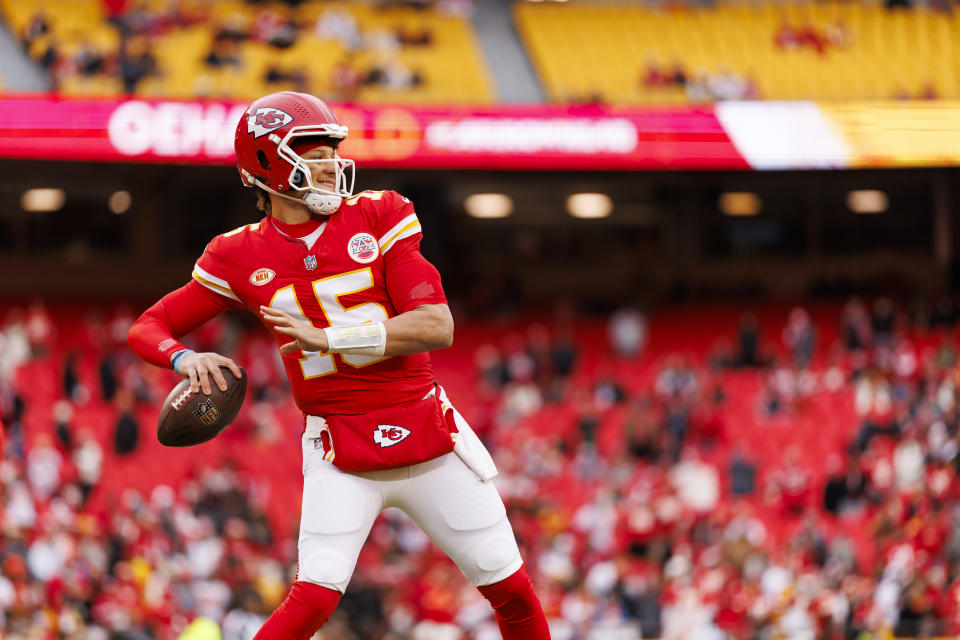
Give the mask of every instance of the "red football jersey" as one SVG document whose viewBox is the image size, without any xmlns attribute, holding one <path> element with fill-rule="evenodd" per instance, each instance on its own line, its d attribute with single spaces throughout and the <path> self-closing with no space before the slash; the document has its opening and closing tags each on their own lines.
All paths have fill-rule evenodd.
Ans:
<svg viewBox="0 0 960 640">
<path fill-rule="evenodd" d="M 301 240 L 283 234 L 270 217 L 213 238 L 195 266 L 193 278 L 207 288 L 232 301 L 232 307 L 246 308 L 257 314 L 260 304 L 278 308 L 317 327 L 357 325 L 368 321 L 382 321 L 420 305 L 446 302 L 437 271 L 420 254 L 421 227 L 411 202 L 393 191 L 366 191 L 344 201 L 338 211 L 327 219 L 320 235 L 310 248 Z M 434 377 L 429 354 L 378 357 L 310 352 L 299 352 L 282 356 L 297 406 L 307 414 L 322 416 L 364 413 L 372 409 L 408 404 L 422 398 L 433 387 Z M 292 340 L 266 323 L 280 346 Z"/>
</svg>

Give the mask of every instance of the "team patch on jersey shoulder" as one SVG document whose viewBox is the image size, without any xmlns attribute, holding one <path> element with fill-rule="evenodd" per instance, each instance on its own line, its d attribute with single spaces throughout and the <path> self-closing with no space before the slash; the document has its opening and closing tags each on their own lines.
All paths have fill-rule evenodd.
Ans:
<svg viewBox="0 0 960 640">
<path fill-rule="evenodd" d="M 373 433 L 373 438 L 376 444 L 383 448 L 389 447 L 402 441 L 410 435 L 410 430 L 402 426 L 385 424 L 379 424 L 375 429 Z"/>
<path fill-rule="evenodd" d="M 348 254 L 356 262 L 365 264 L 373 261 L 379 256 L 379 247 L 375 238 L 371 234 L 364 232 L 353 235 L 348 242 L 347 249 Z"/>
<path fill-rule="evenodd" d="M 259 268 L 250 275 L 249 280 L 250 283 L 256 286 L 262 286 L 273 280 L 276 274 L 272 269 L 266 268 Z"/>
</svg>

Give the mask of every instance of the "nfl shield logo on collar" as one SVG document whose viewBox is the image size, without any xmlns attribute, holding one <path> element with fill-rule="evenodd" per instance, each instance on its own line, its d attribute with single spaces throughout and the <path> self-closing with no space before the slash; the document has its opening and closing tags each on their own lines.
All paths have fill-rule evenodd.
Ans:
<svg viewBox="0 0 960 640">
<path fill-rule="evenodd" d="M 317 258 L 313 255 L 309 255 L 304 258 L 304 263 L 307 270 L 315 270 L 317 266 Z"/>
</svg>

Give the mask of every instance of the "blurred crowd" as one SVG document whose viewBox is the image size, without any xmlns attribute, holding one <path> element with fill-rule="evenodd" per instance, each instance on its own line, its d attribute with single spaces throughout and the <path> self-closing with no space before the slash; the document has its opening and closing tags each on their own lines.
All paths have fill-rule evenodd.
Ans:
<svg viewBox="0 0 960 640">
<path fill-rule="evenodd" d="M 493 452 L 502 473 L 496 480 L 557 640 L 780 638 L 928 637 L 960 633 L 960 487 L 956 472 L 960 371 L 954 333 L 959 311 L 950 298 L 905 309 L 882 297 L 818 311 L 802 307 L 680 327 L 633 309 L 621 309 L 598 323 L 560 307 L 556 315 L 502 331 L 463 325 L 475 372 L 459 404 Z M 13 638 L 249 638 L 283 596 L 296 571 L 296 516 L 276 527 L 264 478 L 228 461 L 171 475 L 145 492 L 103 481 L 111 464 L 143 447 L 138 407 L 158 404 L 169 382 L 132 358 L 122 342 L 133 315 L 125 309 L 89 314 L 77 335 L 40 304 L 8 312 L 0 337 L 0 418 L 5 426 L 0 478 L 0 626 Z M 488 604 L 404 514 L 389 509 L 375 526 L 343 603 L 321 637 L 346 640 L 498 638 Z M 198 344 L 240 350 L 252 384 L 246 413 L 291 402 L 268 339 L 227 316 L 192 337 Z M 37 371 L 53 372 L 58 400 L 52 407 L 31 407 Z M 295 439 L 295 431 L 257 417 L 247 435 Z M 109 407 L 110 428 L 86 426 L 74 414 L 88 407 Z"/>
<path fill-rule="evenodd" d="M 241 69 L 249 62 L 243 51 L 249 42 L 265 45 L 277 53 L 294 47 L 307 36 L 338 43 L 341 58 L 330 77 L 317 82 L 303 65 L 271 63 L 262 76 L 263 92 L 291 89 L 313 93 L 328 99 L 352 100 L 363 86 L 391 90 L 406 90 L 424 83 L 422 73 L 399 60 L 397 54 L 402 48 L 429 48 L 435 39 L 430 27 L 396 23 L 391 27 L 363 29 L 349 10 L 335 6 L 324 9 L 316 19 L 304 20 L 296 10 L 301 1 L 261 5 L 255 0 L 248 0 L 249 11 L 238 11 L 219 20 L 210 17 L 199 5 L 188 2 L 150 3 L 140 0 L 103 0 L 105 21 L 116 37 L 91 38 L 53 29 L 54 22 L 44 10 L 37 11 L 19 35 L 24 51 L 49 72 L 56 88 L 71 78 L 118 78 L 126 94 L 136 93 L 144 79 L 164 76 L 174 71 L 163 67 L 154 51 L 164 37 L 196 26 L 209 30 L 210 48 L 202 59 L 180 62 L 196 65 L 195 95 L 211 95 L 210 73 L 218 70 Z M 473 0 L 384 0 L 376 4 L 381 11 L 401 6 L 448 15 L 470 16 Z"/>
<path fill-rule="evenodd" d="M 725 65 L 721 65 L 714 71 L 701 66 L 691 73 L 681 62 L 675 62 L 671 65 L 664 65 L 651 58 L 642 72 L 640 83 L 644 89 L 659 91 L 682 91 L 688 100 L 695 102 L 734 100 L 753 100 L 762 98 L 756 80 L 750 76 L 737 73 Z"/>
</svg>

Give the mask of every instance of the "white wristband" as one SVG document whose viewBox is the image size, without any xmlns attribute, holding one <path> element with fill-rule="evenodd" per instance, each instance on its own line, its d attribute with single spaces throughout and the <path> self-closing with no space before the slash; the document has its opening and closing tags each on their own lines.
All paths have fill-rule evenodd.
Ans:
<svg viewBox="0 0 960 640">
<path fill-rule="evenodd" d="M 383 356 L 386 344 L 386 330 L 383 322 L 374 322 L 360 325 L 341 327 L 328 327 L 324 329 L 328 340 L 328 351 L 332 353 L 340 353 L 352 355 L 374 356 L 378 357 Z"/>
</svg>

